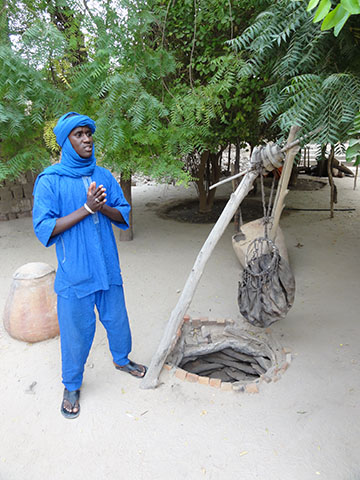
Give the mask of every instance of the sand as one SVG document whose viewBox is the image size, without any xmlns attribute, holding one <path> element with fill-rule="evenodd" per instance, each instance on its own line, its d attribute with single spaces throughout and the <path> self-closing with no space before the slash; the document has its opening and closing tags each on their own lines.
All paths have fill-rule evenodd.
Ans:
<svg viewBox="0 0 360 480">
<path fill-rule="evenodd" d="M 0 480 L 46 479 L 173 480 L 221 479 L 302 480 L 321 478 L 329 480 L 352 480 L 360 478 L 360 423 L 359 278 L 360 190 L 353 191 L 353 179 L 336 179 L 339 192 L 338 208 L 357 208 L 356 212 L 337 212 L 331 221 L 328 211 L 293 211 L 281 220 L 297 285 L 296 300 L 286 319 L 273 325 L 272 330 L 282 344 L 292 350 L 292 364 L 277 383 L 262 384 L 258 395 L 220 391 L 212 387 L 180 381 L 166 370 L 160 376 L 161 384 L 156 390 L 140 390 L 138 380 L 113 368 L 103 327 L 99 325 L 86 368 L 81 400 L 81 414 L 77 420 L 65 420 L 59 412 L 63 388 L 61 383 L 59 338 L 31 344 L 13 340 L 0 325 L 1 428 L 0 445 Z M 118 244 L 133 335 L 133 351 L 130 357 L 139 362 L 149 363 L 198 253 L 212 226 L 187 224 L 161 218 L 156 213 L 157 207 L 168 201 L 195 196 L 195 189 L 153 184 L 133 187 L 135 236 L 132 242 Z M 241 322 L 236 299 L 240 268 L 231 245 L 232 225 L 230 225 L 217 246 L 207 266 L 189 311 L 189 315 L 232 319 Z M 1 268 L 0 277 L 0 308 L 3 312 L 13 272 L 26 262 L 41 261 L 56 265 L 54 248 L 45 249 L 34 236 L 30 218 L 0 223 Z M 291 191 L 286 201 L 289 207 L 328 208 L 329 187 L 316 191 Z"/>
</svg>

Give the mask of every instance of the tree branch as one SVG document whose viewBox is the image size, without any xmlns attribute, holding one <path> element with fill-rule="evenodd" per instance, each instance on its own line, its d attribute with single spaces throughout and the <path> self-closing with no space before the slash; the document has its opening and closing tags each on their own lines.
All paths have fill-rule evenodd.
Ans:
<svg viewBox="0 0 360 480">
<path fill-rule="evenodd" d="M 196 0 L 194 0 L 194 30 L 193 39 L 190 57 L 189 68 L 189 76 L 190 84 L 191 88 L 193 88 L 192 69 L 192 65 L 191 67 L 194 52 L 196 39 L 197 27 L 197 5 Z"/>
</svg>

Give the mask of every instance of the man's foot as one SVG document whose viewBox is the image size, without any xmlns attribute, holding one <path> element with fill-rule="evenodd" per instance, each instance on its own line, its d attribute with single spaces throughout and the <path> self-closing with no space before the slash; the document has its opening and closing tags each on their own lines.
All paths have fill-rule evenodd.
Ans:
<svg viewBox="0 0 360 480">
<path fill-rule="evenodd" d="M 136 377 L 143 378 L 145 375 L 147 371 L 147 367 L 143 365 L 139 364 L 136 363 L 130 360 L 128 364 L 124 366 L 120 366 L 113 362 L 115 366 L 115 368 L 124 372 L 130 373 L 131 375 Z"/>
<path fill-rule="evenodd" d="M 65 387 L 64 391 L 63 400 L 61 407 L 61 412 L 64 417 L 70 419 L 78 417 L 80 413 L 80 406 L 79 401 L 80 393 L 80 389 L 73 391 L 68 391 Z"/>
</svg>

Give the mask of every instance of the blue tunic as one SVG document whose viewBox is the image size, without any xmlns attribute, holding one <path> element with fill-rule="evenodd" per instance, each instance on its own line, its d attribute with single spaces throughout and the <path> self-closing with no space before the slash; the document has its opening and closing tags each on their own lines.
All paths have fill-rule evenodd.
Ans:
<svg viewBox="0 0 360 480">
<path fill-rule="evenodd" d="M 91 177 L 71 177 L 55 174 L 44 175 L 38 180 L 34 195 L 33 222 L 35 234 L 46 247 L 56 244 L 56 250 L 58 265 L 54 288 L 56 293 L 67 298 L 70 287 L 75 292 L 77 297 L 81 298 L 100 290 L 108 290 L 110 285 L 122 285 L 122 281 L 117 248 L 112 228 L 112 223 L 122 229 L 127 229 L 129 225 L 129 218 L 130 206 L 126 200 L 120 187 L 111 173 L 104 168 L 96 166 Z M 107 200 L 107 205 L 118 209 L 124 218 L 125 224 L 114 222 L 100 212 L 87 217 L 69 229 L 60 234 L 50 238 L 58 218 L 68 215 L 83 206 L 87 199 L 87 193 L 88 187 L 92 181 L 96 181 L 96 186 L 102 185 L 106 188 Z"/>
</svg>

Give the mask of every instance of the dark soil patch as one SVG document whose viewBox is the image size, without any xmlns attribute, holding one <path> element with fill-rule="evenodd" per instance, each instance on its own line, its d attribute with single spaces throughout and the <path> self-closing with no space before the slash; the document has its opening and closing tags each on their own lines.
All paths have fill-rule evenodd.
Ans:
<svg viewBox="0 0 360 480">
<path fill-rule="evenodd" d="M 295 185 L 289 185 L 289 190 L 300 191 L 315 191 L 319 190 L 323 188 L 327 185 L 327 179 L 321 180 L 313 179 L 308 177 L 304 178 L 298 175 Z M 272 183 L 272 177 L 265 177 L 264 182 L 265 187 L 270 188 Z M 256 181 L 256 190 L 259 194 L 261 188 L 259 178 Z M 277 188 L 277 185 L 274 187 Z"/>
<path fill-rule="evenodd" d="M 197 200 L 190 200 L 163 206 L 159 213 L 160 217 L 171 219 L 182 222 L 203 224 L 206 223 L 215 223 L 221 214 L 229 199 L 216 199 L 212 211 L 207 213 L 199 213 L 199 205 Z M 247 197 L 241 204 L 242 219 L 244 223 L 254 220 L 263 216 L 263 207 L 260 199 Z"/>
<path fill-rule="evenodd" d="M 198 200 L 186 200 L 179 202 L 172 202 L 164 205 L 159 209 L 158 213 L 161 218 L 172 219 L 180 222 L 200 224 L 211 223 L 215 223 L 221 214 L 229 199 L 227 198 L 219 198 L 215 200 L 212 211 L 207 213 L 199 213 L 199 205 Z M 261 190 L 260 183 L 254 187 L 253 194 L 257 196 L 248 196 L 242 201 L 241 206 L 242 222 L 246 223 L 259 218 L 263 218 L 263 208 L 260 195 Z M 318 180 L 314 180 L 310 178 L 298 178 L 295 186 L 289 186 L 289 190 L 302 191 L 307 191 L 318 190 L 324 187 L 327 183 Z M 266 198 L 268 201 L 272 180 L 271 178 L 265 178 L 264 182 Z M 288 211 L 284 210 L 282 216 L 289 215 Z"/>
<path fill-rule="evenodd" d="M 298 178 L 295 186 L 289 186 L 289 190 L 302 191 L 314 191 L 324 188 L 327 183 L 324 181 L 315 180 L 302 178 Z"/>
</svg>

